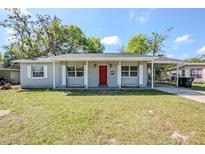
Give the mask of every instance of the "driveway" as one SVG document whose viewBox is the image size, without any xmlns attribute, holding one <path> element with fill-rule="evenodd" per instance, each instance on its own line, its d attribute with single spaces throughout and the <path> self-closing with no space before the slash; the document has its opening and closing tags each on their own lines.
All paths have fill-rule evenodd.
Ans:
<svg viewBox="0 0 205 154">
<path fill-rule="evenodd" d="M 196 91 L 186 88 L 177 87 L 164 85 L 159 85 L 155 87 L 156 90 L 160 90 L 161 91 L 166 92 L 177 95 L 183 97 L 196 101 L 203 103 L 205 103 L 205 93 L 203 92 Z"/>
</svg>

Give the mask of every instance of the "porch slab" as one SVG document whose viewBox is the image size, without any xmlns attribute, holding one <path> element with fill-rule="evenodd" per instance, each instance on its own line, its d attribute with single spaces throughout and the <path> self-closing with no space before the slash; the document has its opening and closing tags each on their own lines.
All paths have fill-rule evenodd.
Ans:
<svg viewBox="0 0 205 154">
<path fill-rule="evenodd" d="M 116 87 L 91 87 L 86 89 L 85 87 L 79 88 L 81 87 L 70 88 L 72 87 L 67 87 L 65 88 L 56 88 L 56 90 L 62 90 L 77 91 L 118 91 L 133 90 L 140 90 L 151 89 L 147 87 L 124 87 L 120 88 Z"/>
</svg>

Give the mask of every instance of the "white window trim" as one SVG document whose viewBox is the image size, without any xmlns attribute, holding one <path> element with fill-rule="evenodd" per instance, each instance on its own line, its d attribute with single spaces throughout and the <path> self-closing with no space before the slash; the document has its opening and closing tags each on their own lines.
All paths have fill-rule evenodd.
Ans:
<svg viewBox="0 0 205 154">
<path fill-rule="evenodd" d="M 46 79 L 43 77 L 31 77 L 31 79 Z"/>
<path fill-rule="evenodd" d="M 121 65 L 121 78 L 138 78 L 139 76 L 139 70 L 135 71 L 131 71 L 133 72 L 137 72 L 137 76 L 130 76 L 130 71 L 131 73 L 130 68 L 130 66 L 137 66 L 137 68 L 140 66 L 137 65 Z M 122 67 L 124 66 L 128 66 L 129 68 L 129 70 L 127 71 L 122 71 Z M 122 72 L 128 72 L 129 76 L 122 76 Z"/>
<path fill-rule="evenodd" d="M 43 67 L 44 76 L 42 77 L 33 77 L 33 72 L 32 67 L 33 67 L 35 66 L 31 65 L 31 79 L 37 80 L 38 79 L 43 80 L 41 79 L 46 79 L 45 76 L 45 74 L 44 65 L 40 66 L 42 65 L 39 66 Z"/>
<path fill-rule="evenodd" d="M 84 65 L 70 65 L 66 67 L 76 67 L 75 68 L 75 70 L 73 71 L 67 71 L 67 68 L 66 69 L 66 78 L 84 78 L 85 76 L 84 70 L 82 71 L 77 71 L 76 68 L 78 66 L 83 66 L 83 70 L 84 69 Z M 75 72 L 75 77 L 70 77 L 68 76 L 68 72 Z M 78 77 L 77 74 L 77 72 L 83 72 L 83 76 L 82 77 Z"/>
</svg>

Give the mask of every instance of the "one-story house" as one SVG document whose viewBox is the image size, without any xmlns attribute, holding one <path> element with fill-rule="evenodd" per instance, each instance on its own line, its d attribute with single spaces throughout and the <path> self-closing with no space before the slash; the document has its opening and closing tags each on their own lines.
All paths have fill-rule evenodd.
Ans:
<svg viewBox="0 0 205 154">
<path fill-rule="evenodd" d="M 155 63 L 160 64 L 173 64 L 180 65 L 183 61 L 170 58 L 135 54 L 113 53 L 98 53 L 94 54 L 67 54 L 42 58 L 18 60 L 13 62 L 19 62 L 20 64 L 21 87 L 24 88 L 72 88 L 76 87 L 81 88 L 112 88 L 135 87 L 149 87 L 154 88 L 154 74 L 153 69 Z"/>
<path fill-rule="evenodd" d="M 194 81 L 192 82 L 199 83 L 205 83 L 205 63 L 184 63 L 183 65 L 179 66 L 179 76 L 182 77 L 193 77 L 194 79 Z M 167 73 L 169 77 L 169 78 L 173 78 L 175 77 L 177 73 L 177 69 L 175 68 L 173 68 L 169 70 L 168 69 Z"/>
<path fill-rule="evenodd" d="M 6 68 L 0 67 L 0 78 L 12 80 L 16 81 L 16 83 L 20 83 L 20 70 L 18 69 L 10 68 Z"/>
</svg>

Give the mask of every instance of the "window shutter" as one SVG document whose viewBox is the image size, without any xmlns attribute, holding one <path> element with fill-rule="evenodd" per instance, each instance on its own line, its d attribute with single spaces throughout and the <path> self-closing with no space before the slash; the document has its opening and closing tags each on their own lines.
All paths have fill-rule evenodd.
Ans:
<svg viewBox="0 0 205 154">
<path fill-rule="evenodd" d="M 139 84 L 143 84 L 143 65 L 139 65 Z"/>
<path fill-rule="evenodd" d="M 31 79 L 31 65 L 27 65 L 27 78 L 30 79 Z"/>
<path fill-rule="evenodd" d="M 44 78 L 47 78 L 47 65 L 44 65 Z"/>
<path fill-rule="evenodd" d="M 63 87 L 66 86 L 66 66 L 64 65 L 62 65 L 62 85 Z"/>
</svg>

